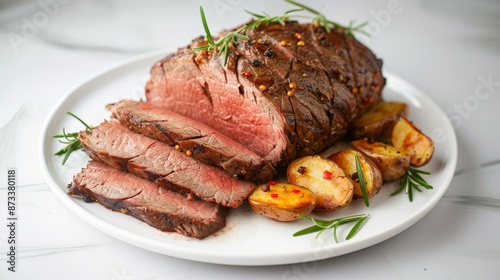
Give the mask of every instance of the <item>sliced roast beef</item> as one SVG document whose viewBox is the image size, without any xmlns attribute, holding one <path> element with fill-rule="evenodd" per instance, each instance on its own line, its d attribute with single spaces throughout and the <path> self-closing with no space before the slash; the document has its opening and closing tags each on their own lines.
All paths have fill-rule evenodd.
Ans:
<svg viewBox="0 0 500 280">
<path fill-rule="evenodd" d="M 190 200 L 181 194 L 164 189 L 153 183 L 133 175 L 96 161 L 90 161 L 88 165 L 79 173 L 75 175 L 68 192 L 71 195 L 82 196 L 88 201 L 96 201 L 110 209 L 130 215 L 160 230 L 170 232 L 174 231 L 184 235 L 201 239 L 219 230 L 225 226 L 226 209 L 220 205 L 200 200 Z"/>
<path fill-rule="evenodd" d="M 204 200 L 221 204 L 230 207 L 238 207 L 247 197 L 255 186 L 253 183 L 235 178 L 220 168 L 204 164 L 166 144 L 159 141 L 131 131 L 117 121 L 106 121 L 93 129 L 80 132 L 79 138 L 85 151 L 92 158 L 106 163 L 122 170 L 127 170 L 136 175 L 157 183 L 168 189 L 196 196 Z"/>
<path fill-rule="evenodd" d="M 148 102 L 140 102 L 129 100 L 122 100 L 114 104 L 110 104 L 106 107 L 112 111 L 114 117 L 131 130 L 170 145 L 175 145 L 183 151 L 190 152 L 191 156 L 206 164 L 219 166 L 231 175 L 257 182 L 267 181 L 276 176 L 277 172 L 271 163 L 264 161 L 262 157 L 227 136 L 204 124 Z"/>
<path fill-rule="evenodd" d="M 285 165 L 297 157 L 317 153 L 330 146 L 345 135 L 354 121 L 372 104 L 380 99 L 385 80 L 381 74 L 382 62 L 368 49 L 359 42 L 342 31 L 334 29 L 329 33 L 319 26 L 288 21 L 285 26 L 278 24 L 261 25 L 256 29 L 248 29 L 246 34 L 249 39 L 230 46 L 226 65 L 223 56 L 217 56 L 217 50 L 194 52 L 192 48 L 206 43 L 203 38 L 196 39 L 188 46 L 180 49 L 154 65 L 151 70 L 151 77 L 146 86 L 147 101 L 208 125 L 241 143 L 260 156 L 278 166 Z"/>
</svg>

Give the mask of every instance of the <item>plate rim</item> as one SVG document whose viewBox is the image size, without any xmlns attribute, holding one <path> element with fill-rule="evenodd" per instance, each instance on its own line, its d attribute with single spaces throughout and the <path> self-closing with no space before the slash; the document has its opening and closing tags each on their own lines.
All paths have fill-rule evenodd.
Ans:
<svg viewBox="0 0 500 280">
<path fill-rule="evenodd" d="M 48 155 L 47 147 L 48 139 L 53 139 L 48 137 L 49 129 L 55 115 L 61 110 L 61 106 L 81 88 L 105 74 L 119 69 L 132 63 L 141 61 L 145 59 L 160 59 L 170 53 L 172 49 L 159 49 L 129 58 L 105 68 L 83 80 L 66 93 L 54 107 L 44 121 L 41 131 L 39 152 L 41 168 L 49 186 L 61 202 L 80 218 L 90 225 L 108 235 L 132 245 L 138 247 L 172 257 L 201 262 L 217 264 L 253 266 L 278 265 L 298 263 L 311 258 L 311 252 L 300 252 L 293 257 L 285 256 L 282 260 L 277 253 L 273 262 L 267 257 L 260 261 L 255 256 L 244 258 L 231 256 L 217 252 L 203 253 L 188 247 L 178 248 L 167 246 L 170 251 L 168 253 L 155 246 L 155 241 L 125 230 L 116 225 L 110 224 L 82 207 L 66 194 L 53 177 L 47 163 L 46 155 Z M 397 80 L 412 88 L 415 92 L 419 94 L 418 98 L 424 99 L 428 103 L 432 105 L 437 112 L 443 114 L 443 120 L 447 126 L 447 135 L 450 139 L 450 161 L 443 167 L 451 169 L 444 175 L 443 184 L 433 196 L 426 202 L 424 207 L 413 213 L 410 217 L 411 222 L 404 222 L 391 229 L 388 234 L 363 239 L 357 242 L 346 241 L 350 247 L 355 247 L 345 253 L 331 255 L 317 258 L 313 255 L 313 260 L 320 260 L 339 256 L 360 250 L 374 245 L 391 238 L 407 229 L 424 217 L 436 205 L 448 188 L 452 180 L 456 168 L 458 152 L 456 134 L 450 121 L 441 108 L 427 95 L 413 85 L 388 71 L 384 71 L 384 75 L 388 81 Z M 110 209 L 103 208 L 106 212 Z M 344 245 L 335 244 L 339 246 L 348 246 Z"/>
</svg>

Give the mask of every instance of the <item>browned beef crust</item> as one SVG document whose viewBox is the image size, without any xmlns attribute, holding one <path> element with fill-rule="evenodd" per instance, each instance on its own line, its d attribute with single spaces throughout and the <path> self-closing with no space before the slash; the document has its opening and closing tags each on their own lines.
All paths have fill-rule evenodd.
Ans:
<svg viewBox="0 0 500 280">
<path fill-rule="evenodd" d="M 246 32 L 250 39 L 231 45 L 226 65 L 223 56 L 217 56 L 217 50 L 194 52 L 191 47 L 207 43 L 201 38 L 195 39 L 191 44 L 169 55 L 151 68 L 151 77 L 146 86 L 147 101 L 208 125 L 239 142 L 279 168 L 286 165 L 296 157 L 319 153 L 346 135 L 352 124 L 369 106 L 380 99 L 385 80 L 381 73 L 382 61 L 357 40 L 338 30 L 327 33 L 323 27 L 288 21 L 285 26 L 278 24 L 262 25 L 257 29 Z"/>
</svg>

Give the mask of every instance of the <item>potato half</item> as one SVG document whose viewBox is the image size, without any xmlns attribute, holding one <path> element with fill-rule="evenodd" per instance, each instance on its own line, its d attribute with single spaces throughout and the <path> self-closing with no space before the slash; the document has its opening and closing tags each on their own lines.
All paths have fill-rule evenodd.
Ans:
<svg viewBox="0 0 500 280">
<path fill-rule="evenodd" d="M 382 173 L 376 164 L 365 155 L 357 150 L 351 149 L 346 149 L 333 154 L 329 158 L 339 165 L 339 167 L 343 169 L 345 173 L 352 180 L 354 187 L 354 197 L 363 197 L 363 193 L 359 181 L 359 176 L 357 172 L 356 161 L 355 159 L 357 155 L 365 183 L 365 187 L 368 199 L 378 193 L 383 183 Z"/>
<path fill-rule="evenodd" d="M 393 127 L 390 135 L 390 139 L 393 146 L 402 150 L 410 155 L 410 164 L 416 167 L 422 166 L 428 163 L 432 158 L 434 151 L 434 143 L 430 138 L 420 131 L 420 129 L 411 122 L 405 118 L 399 118 Z"/>
<path fill-rule="evenodd" d="M 391 181 L 399 179 L 405 174 L 410 164 L 410 156 L 400 149 L 390 145 L 380 142 L 372 142 L 364 139 L 353 141 L 352 144 L 353 148 L 363 153 L 377 165 L 382 173 L 383 179 L 385 181 Z"/>
<path fill-rule="evenodd" d="M 287 178 L 289 183 L 305 187 L 315 193 L 317 198 L 316 203 L 315 210 L 323 210 L 323 211 L 339 209 L 347 205 L 351 202 L 353 195 L 353 184 L 346 176 L 342 169 L 332 161 L 317 155 L 312 156 L 305 156 L 294 161 L 288 166 L 287 173 Z"/>
<path fill-rule="evenodd" d="M 274 183 L 256 187 L 248 198 L 248 201 L 251 207 L 255 212 L 271 219 L 284 222 L 297 220 L 299 215 L 307 215 L 315 208 L 316 198 L 315 194 L 306 188 L 290 184 L 280 183 Z"/>
<path fill-rule="evenodd" d="M 392 127 L 398 119 L 400 117 L 407 117 L 409 109 L 407 104 L 399 102 L 378 102 L 369 109 L 354 123 L 353 133 L 353 139 L 360 139 L 367 138 L 371 140 L 377 140 L 382 141 L 386 140 L 389 136 L 390 131 Z"/>
</svg>

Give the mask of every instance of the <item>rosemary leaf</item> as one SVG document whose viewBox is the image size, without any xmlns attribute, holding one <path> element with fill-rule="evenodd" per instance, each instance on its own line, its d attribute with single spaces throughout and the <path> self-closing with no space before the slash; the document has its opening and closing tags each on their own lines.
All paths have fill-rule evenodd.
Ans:
<svg viewBox="0 0 500 280">
<path fill-rule="evenodd" d="M 415 172 L 419 170 L 417 170 L 412 168 L 411 167 L 409 171 L 411 174 L 411 179 L 415 182 L 424 187 L 428 189 L 432 189 L 433 187 L 427 183 L 419 173 L 422 173 L 420 172 Z M 427 172 L 421 174 L 425 174 L 429 175 L 431 173 Z"/>
<path fill-rule="evenodd" d="M 419 187 L 423 187 L 426 189 L 433 189 L 432 185 L 426 182 L 422 175 L 429 175 L 432 173 L 428 171 L 419 170 L 415 168 L 410 166 L 406 172 L 401 179 L 400 182 L 399 188 L 392 193 L 391 192 L 391 197 L 402 192 L 403 189 L 408 196 L 410 202 L 413 202 L 414 194 L 413 190 L 420 192 L 423 190 Z"/>
<path fill-rule="evenodd" d="M 63 158 L 62 165 L 64 165 L 71 154 L 75 151 L 80 150 L 83 148 L 78 136 L 79 132 L 67 133 L 63 126 L 62 134 L 57 134 L 52 136 L 53 138 L 58 139 L 59 142 L 66 145 L 65 147 L 58 151 L 53 155 L 58 156 L 64 156 Z M 78 120 L 84 126 L 86 130 L 90 130 L 93 128 L 81 119 L 72 113 L 68 112 L 66 113 Z"/>
<path fill-rule="evenodd" d="M 369 208 L 369 202 L 368 195 L 366 189 L 366 185 L 363 174 L 362 169 L 360 164 L 358 155 L 356 153 L 355 158 L 355 162 L 358 176 L 359 180 L 359 183 L 363 197 L 364 202 L 367 208 L 368 206 Z"/>
<path fill-rule="evenodd" d="M 316 218 L 308 217 L 310 216 L 299 215 L 299 217 L 304 219 L 309 220 L 315 224 L 317 226 L 323 228 L 329 227 L 332 223 L 332 221 L 329 221 Z"/>
<path fill-rule="evenodd" d="M 417 185 L 414 181 L 411 181 L 411 184 L 414 189 L 420 192 L 422 192 L 421 188 L 420 190 L 418 183 Z"/>
<path fill-rule="evenodd" d="M 316 225 L 314 225 L 307 228 L 305 228 L 293 234 L 294 237 L 308 234 L 320 231 L 324 229 L 325 228 L 320 227 Z"/>
<path fill-rule="evenodd" d="M 346 235 L 346 240 L 348 240 L 352 238 L 360 229 L 364 222 L 367 220 L 368 216 L 364 216 L 356 222 L 356 223 L 353 227 L 349 232 L 347 236 Z"/>
<path fill-rule="evenodd" d="M 295 237 L 317 232 L 316 239 L 323 233 L 329 229 L 332 229 L 333 233 L 333 237 L 336 243 L 339 243 L 339 239 L 337 234 L 337 230 L 339 226 L 349 223 L 356 222 L 347 235 L 346 240 L 351 238 L 359 231 L 361 227 L 369 216 L 368 214 L 357 214 L 359 215 L 354 215 L 338 218 L 331 220 L 326 220 L 318 219 L 303 215 L 299 215 L 300 218 L 308 220 L 314 223 L 314 225 L 303 229 L 296 232 L 292 235 Z"/>
<path fill-rule="evenodd" d="M 333 230 L 333 236 L 336 243 L 339 243 L 339 241 L 337 233 L 338 223 L 336 223 L 335 225 L 334 223 Z"/>
<path fill-rule="evenodd" d="M 410 202 L 413 202 L 413 187 L 410 180 L 409 182 L 408 180 L 408 184 L 406 189 L 408 196 Z"/>
<path fill-rule="evenodd" d="M 70 112 L 68 112 L 66 113 L 73 117 L 77 119 L 79 122 L 85 126 L 86 130 L 91 130 L 92 128 L 92 127 L 84 122 L 84 121 L 74 114 Z M 79 134 L 77 133 L 73 133 L 71 134 L 76 136 Z"/>
<path fill-rule="evenodd" d="M 312 13 L 313 14 L 317 15 L 321 15 L 321 13 L 320 12 L 313 9 L 305 5 L 295 1 L 291 0 L 285 0 L 285 2 L 287 2 L 296 6 L 300 7 L 300 8 L 308 11 Z"/>
<path fill-rule="evenodd" d="M 262 19 L 266 17 L 265 15 L 261 15 L 247 10 L 244 11 L 249 14 L 255 18 L 258 19 Z"/>
<path fill-rule="evenodd" d="M 391 196 L 393 196 L 397 194 L 398 194 L 404 190 L 407 183 L 408 178 L 406 177 L 408 176 L 403 176 L 403 179 L 402 177 L 399 184 L 399 188 L 392 193 L 391 192 Z"/>
<path fill-rule="evenodd" d="M 365 214 L 357 214 L 359 215 L 355 215 L 344 217 L 338 220 L 339 225 L 350 223 L 356 221 L 360 220 L 359 219 L 364 217 L 368 215 Z"/>
<path fill-rule="evenodd" d="M 431 173 L 432 172 L 417 169 L 410 167 L 410 170 L 415 173 L 427 175 L 430 175 Z"/>
<path fill-rule="evenodd" d="M 215 45 L 215 43 L 212 36 L 209 28 L 208 25 L 203 8 L 200 5 L 200 13 L 202 21 L 203 26 L 206 34 L 206 38 L 209 44 L 207 45 Z"/>
</svg>

